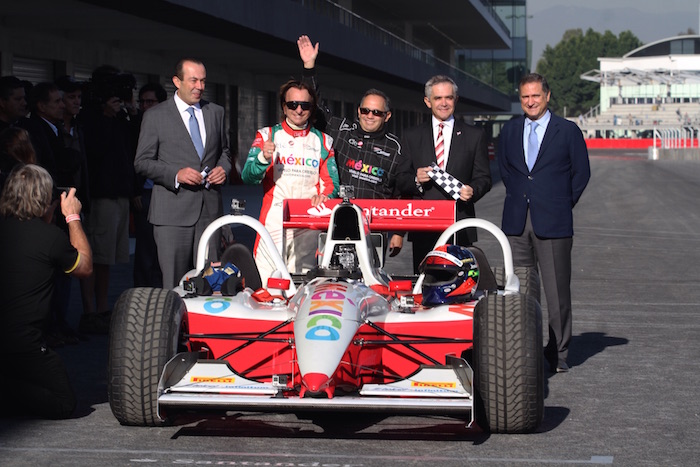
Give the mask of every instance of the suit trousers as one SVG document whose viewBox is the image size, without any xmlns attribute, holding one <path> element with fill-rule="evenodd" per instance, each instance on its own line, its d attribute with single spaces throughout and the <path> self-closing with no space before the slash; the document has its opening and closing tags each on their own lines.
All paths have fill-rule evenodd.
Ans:
<svg viewBox="0 0 700 467">
<path fill-rule="evenodd" d="M 157 248 L 158 261 L 162 272 L 163 282 L 163 288 L 170 290 L 179 284 L 184 275 L 193 268 L 196 262 L 196 254 L 200 239 L 204 230 L 216 217 L 216 213 L 208 213 L 203 210 L 196 224 L 191 226 L 153 225 L 153 233 Z M 218 261 L 218 251 L 220 234 L 212 236 L 209 245 L 208 261 Z"/>
<path fill-rule="evenodd" d="M 529 267 L 538 268 L 544 289 L 548 313 L 549 341 L 546 347 L 546 355 L 552 360 L 558 356 L 558 363 L 566 363 L 572 332 L 572 311 L 570 286 L 571 278 L 571 255 L 573 243 L 573 237 L 557 238 L 540 238 L 534 232 L 528 210 L 524 232 L 518 236 L 507 236 L 513 252 L 514 267 Z"/>
</svg>

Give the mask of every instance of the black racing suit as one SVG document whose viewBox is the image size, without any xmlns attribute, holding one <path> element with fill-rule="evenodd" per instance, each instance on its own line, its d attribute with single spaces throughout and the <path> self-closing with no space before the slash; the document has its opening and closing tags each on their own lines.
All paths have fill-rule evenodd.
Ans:
<svg viewBox="0 0 700 467">
<path fill-rule="evenodd" d="M 382 127 L 379 131 L 371 133 L 364 132 L 357 121 L 335 117 L 325 105 L 319 105 L 315 126 L 333 137 L 336 162 L 338 168 L 341 185 L 350 185 L 354 187 L 356 198 L 367 199 L 384 199 L 399 198 L 399 192 L 396 186 L 396 175 L 402 148 L 399 138 Z M 317 93 L 319 88 L 314 69 L 304 69 L 304 79 L 312 84 Z"/>
<path fill-rule="evenodd" d="M 303 79 L 312 85 L 318 96 L 319 105 L 315 125 L 320 130 L 332 136 L 336 162 L 339 174 L 340 184 L 353 186 L 355 199 L 398 199 L 400 193 L 396 185 L 396 179 L 402 148 L 400 140 L 397 136 L 387 131 L 385 125 L 377 132 L 365 132 L 361 127 L 359 122 L 333 116 L 328 108 L 321 101 L 315 69 L 303 69 Z M 388 238 L 395 234 L 403 236 L 405 232 L 389 232 Z M 385 248 L 389 245 L 385 235 Z"/>
</svg>

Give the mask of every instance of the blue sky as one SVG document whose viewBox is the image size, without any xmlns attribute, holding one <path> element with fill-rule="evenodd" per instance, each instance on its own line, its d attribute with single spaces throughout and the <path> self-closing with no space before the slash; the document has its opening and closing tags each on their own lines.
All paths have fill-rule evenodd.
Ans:
<svg viewBox="0 0 700 467">
<path fill-rule="evenodd" d="M 528 0 L 528 35 L 532 41 L 533 70 L 546 45 L 554 46 L 558 43 L 566 29 L 581 28 L 584 32 L 589 28 L 601 33 L 609 30 L 617 35 L 624 30 L 631 30 L 642 42 L 646 43 L 676 35 L 691 28 L 697 33 L 700 29 L 700 0 L 587 0 L 583 3 L 579 0 Z"/>
</svg>

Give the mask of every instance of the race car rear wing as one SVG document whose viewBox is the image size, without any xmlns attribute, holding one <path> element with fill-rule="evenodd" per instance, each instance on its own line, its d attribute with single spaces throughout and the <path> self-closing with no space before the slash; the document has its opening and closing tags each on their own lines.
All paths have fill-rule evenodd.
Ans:
<svg viewBox="0 0 700 467">
<path fill-rule="evenodd" d="M 455 222 L 455 202 L 447 200 L 410 200 L 394 199 L 389 200 L 371 199 L 352 199 L 351 202 L 363 210 L 372 231 L 427 231 L 442 232 Z M 312 207 L 309 199 L 290 199 L 284 201 L 283 228 L 301 228 L 319 230 L 324 230 L 328 228 L 332 209 L 343 200 L 331 199 L 316 207 Z"/>
</svg>

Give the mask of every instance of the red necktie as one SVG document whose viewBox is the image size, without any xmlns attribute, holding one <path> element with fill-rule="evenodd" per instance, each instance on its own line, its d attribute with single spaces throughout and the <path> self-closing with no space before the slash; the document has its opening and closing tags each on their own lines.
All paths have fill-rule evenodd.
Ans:
<svg viewBox="0 0 700 467">
<path fill-rule="evenodd" d="M 437 137 L 436 145 L 435 150 L 436 154 L 437 164 L 440 168 L 444 170 L 444 150 L 443 131 L 444 123 L 440 122 L 439 125 L 439 131 Z"/>
</svg>

